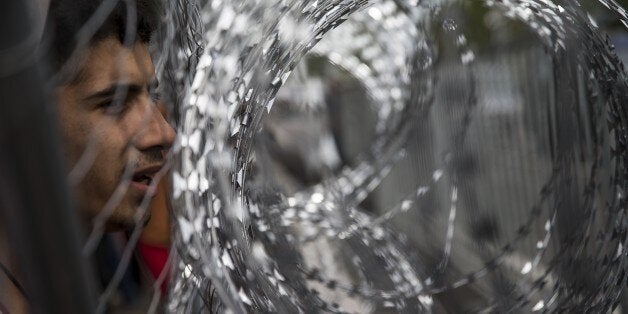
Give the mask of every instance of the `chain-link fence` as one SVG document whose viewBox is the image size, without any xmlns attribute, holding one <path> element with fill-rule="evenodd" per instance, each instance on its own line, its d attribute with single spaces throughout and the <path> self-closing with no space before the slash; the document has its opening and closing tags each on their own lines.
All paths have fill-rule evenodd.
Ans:
<svg viewBox="0 0 628 314">
<path fill-rule="evenodd" d="M 610 0 L 583 2 L 533 0 L 421 1 L 338 1 L 43 0 L 0 2 L 4 34 L 0 44 L 0 113 L 1 311 L 73 313 L 198 312 L 352 312 L 599 312 L 624 311 L 626 276 L 626 142 L 628 82 L 622 61 L 628 53 L 626 4 Z"/>
</svg>

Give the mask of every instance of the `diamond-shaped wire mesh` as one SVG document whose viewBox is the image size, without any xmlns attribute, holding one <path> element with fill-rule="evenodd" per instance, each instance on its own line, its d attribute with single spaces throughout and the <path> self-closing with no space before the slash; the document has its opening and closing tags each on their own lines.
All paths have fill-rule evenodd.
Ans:
<svg viewBox="0 0 628 314">
<path fill-rule="evenodd" d="M 192 1 L 188 0 L 143 1 L 138 0 L 66 1 L 35 1 L 22 11 L 31 26 L 7 19 L 16 34 L 4 40 L 0 57 L 3 99 L 29 104 L 24 110 L 10 104 L 0 129 L 6 153 L 0 152 L 0 203 L 8 245 L 2 251 L 16 251 L 13 264 L 3 267 L 7 286 L 37 312 L 45 305 L 54 311 L 137 312 L 351 312 L 607 312 L 620 309 L 626 280 L 626 144 L 628 80 L 620 57 L 627 55 L 628 14 L 617 1 L 473 0 Z M 34 151 L 51 158 L 34 168 L 33 153 L 8 146 L 31 138 Z M 20 134 L 24 113 L 33 114 L 44 107 L 36 120 L 35 133 Z M 46 238 L 55 227 L 46 224 L 46 212 L 60 222 L 57 235 Z M 18 96 L 30 82 L 40 100 Z M 86 301 L 73 309 L 62 302 L 82 295 Z M 77 294 L 50 289 L 75 286 Z M 62 272 L 74 272 L 64 283 Z M 36 169 L 46 178 L 38 183 Z"/>
</svg>

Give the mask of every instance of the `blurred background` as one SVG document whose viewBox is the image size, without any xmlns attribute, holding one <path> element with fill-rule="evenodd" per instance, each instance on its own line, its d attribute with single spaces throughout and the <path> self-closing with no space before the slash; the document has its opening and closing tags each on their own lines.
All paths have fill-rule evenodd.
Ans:
<svg viewBox="0 0 628 314">
<path fill-rule="evenodd" d="M 430 191 L 382 225 L 396 231 L 421 262 L 419 274 L 426 285 L 449 287 L 434 293 L 434 313 L 501 312 L 506 308 L 529 313 L 560 288 L 556 298 L 566 297 L 563 311 L 571 310 L 569 300 L 589 297 L 591 290 L 599 288 L 595 265 L 608 265 L 609 261 L 591 261 L 617 248 L 603 247 L 603 239 L 592 236 L 591 245 L 565 253 L 579 236 L 610 233 L 602 218 L 594 219 L 594 212 L 606 218 L 611 179 L 617 167 L 611 155 L 612 130 L 605 129 L 606 115 L 603 102 L 591 98 L 586 69 L 571 67 L 579 52 L 567 53 L 563 65 L 527 26 L 475 1 L 467 1 L 450 7 L 432 21 L 430 37 L 438 52 L 431 74 L 435 79 L 429 95 L 434 100 L 426 115 L 408 124 L 407 138 L 398 161 L 358 206 L 371 216 L 380 217 L 425 185 Z M 128 243 L 128 233 L 106 236 L 101 267 L 94 271 L 81 253 L 85 232 L 78 222 L 64 185 L 66 181 L 51 111 L 45 109 L 45 83 L 37 74 L 39 65 L 26 49 L 12 49 L 38 25 L 31 9 L 39 4 L 21 7 L 7 2 L 0 4 L 0 28 L 5 30 L 0 47 L 0 98 L 2 102 L 0 118 L 0 209 L 2 213 L 0 259 L 3 265 L 15 264 L 29 276 L 33 295 L 55 312 L 82 312 L 93 307 L 119 263 L 120 253 Z M 279 94 L 255 139 L 256 169 L 250 180 L 249 190 L 273 190 L 287 196 L 317 184 L 345 167 L 357 166 L 368 155 L 380 134 L 386 134 L 387 125 L 379 125 L 378 88 L 389 88 L 386 67 L 378 68 L 375 61 L 394 57 L 395 50 L 375 42 L 360 42 L 360 32 L 372 31 L 342 25 L 332 31 L 298 64 Z M 140 247 L 110 303 L 110 313 L 146 312 L 155 296 L 153 286 L 164 265 L 154 272 Z M 615 52 L 625 65 L 628 60 L 628 33 L 619 16 L 596 1 L 582 1 L 581 6 L 614 46 Z M 169 248 L 172 217 L 163 198 L 160 212 L 143 233 L 144 244 Z M 10 276 L 0 278 L 3 305 L 21 294 Z M 401 12 L 388 13 L 366 8 L 360 18 L 378 18 L 403 19 Z M 334 49 L 349 37 L 348 54 L 355 53 L 355 59 L 334 57 Z M 567 116 L 574 124 L 563 122 L 567 111 L 560 101 L 570 96 L 578 100 Z M 556 178 L 557 156 L 573 156 Z M 628 312 L 628 295 L 624 292 L 616 313 Z M 393 97 L 411 97 L 410 91 L 387 91 Z M 148 274 L 149 289 L 142 288 L 137 278 Z M 380 305 L 369 308 L 377 312 L 394 311 Z M 596 192 L 588 193 L 590 180 L 595 180 Z M 456 284 L 469 278 L 479 279 L 462 285 Z M 487 266 L 491 272 L 477 276 Z M 627 0 L 617 2 L 627 9 Z M 590 39 L 584 35 L 572 41 Z M 162 250 L 158 259 L 165 262 Z M 25 66 L 14 65 L 25 60 Z"/>
</svg>

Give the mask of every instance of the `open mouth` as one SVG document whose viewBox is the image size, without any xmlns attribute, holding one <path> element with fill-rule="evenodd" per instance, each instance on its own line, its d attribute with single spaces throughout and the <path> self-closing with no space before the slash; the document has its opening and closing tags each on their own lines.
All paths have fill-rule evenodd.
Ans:
<svg viewBox="0 0 628 314">
<path fill-rule="evenodd" d="M 147 185 L 149 185 L 151 184 L 153 179 L 152 176 L 145 174 L 138 174 L 134 176 L 133 175 L 132 181 L 136 183 Z"/>
<path fill-rule="evenodd" d="M 131 185 L 136 189 L 142 193 L 148 193 L 151 187 L 154 183 L 155 177 L 162 167 L 162 163 L 142 168 L 135 172 L 132 178 Z"/>
</svg>

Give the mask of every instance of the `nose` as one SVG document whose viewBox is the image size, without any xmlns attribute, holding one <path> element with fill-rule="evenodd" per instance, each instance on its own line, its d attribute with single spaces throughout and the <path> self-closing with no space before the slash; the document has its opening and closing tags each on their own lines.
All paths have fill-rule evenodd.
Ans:
<svg viewBox="0 0 628 314">
<path fill-rule="evenodd" d="M 168 150 L 173 144 L 176 134 L 174 130 L 166 120 L 164 116 L 156 106 L 152 105 L 146 113 L 146 118 L 144 119 L 144 126 L 135 139 L 135 145 L 140 151 L 149 150 L 153 150 L 157 149 L 162 150 Z"/>
</svg>

